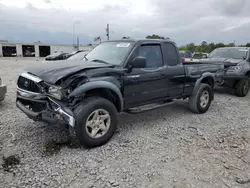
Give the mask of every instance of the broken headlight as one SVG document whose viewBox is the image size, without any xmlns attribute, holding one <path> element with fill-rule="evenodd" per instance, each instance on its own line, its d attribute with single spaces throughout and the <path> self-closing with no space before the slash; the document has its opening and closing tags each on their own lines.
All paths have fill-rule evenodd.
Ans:
<svg viewBox="0 0 250 188">
<path fill-rule="evenodd" d="M 240 72 L 242 70 L 242 66 L 232 66 L 230 67 L 229 67 L 228 71 L 231 72 Z"/>
<path fill-rule="evenodd" d="M 49 95 L 50 95 L 55 98 L 59 100 L 61 100 L 63 96 L 62 92 L 62 88 L 57 86 L 50 86 L 48 90 Z"/>
</svg>

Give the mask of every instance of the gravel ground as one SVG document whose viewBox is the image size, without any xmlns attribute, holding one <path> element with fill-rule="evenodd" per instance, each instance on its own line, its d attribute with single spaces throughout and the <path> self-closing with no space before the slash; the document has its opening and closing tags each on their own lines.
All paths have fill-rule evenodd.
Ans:
<svg viewBox="0 0 250 188">
<path fill-rule="evenodd" d="M 167 107 L 138 115 L 120 114 L 118 131 L 109 143 L 101 147 L 89 150 L 75 147 L 68 142 L 67 132 L 57 127 L 51 127 L 41 123 L 31 121 L 15 107 L 16 80 L 19 73 L 28 65 L 39 63 L 39 61 L 23 61 L 0 60 L 0 75 L 8 87 L 8 93 L 6 99 L 0 105 L 0 164 L 0 187 L 37 187 L 87 187 L 127 187 L 157 188 L 164 187 L 186 188 L 193 187 L 204 188 L 208 187 L 215 188 L 233 187 L 246 188 L 250 186 L 250 95 L 244 98 L 238 98 L 221 89 L 217 90 L 215 98 L 208 112 L 202 115 L 193 114 L 187 110 L 187 101 L 180 101 Z"/>
</svg>

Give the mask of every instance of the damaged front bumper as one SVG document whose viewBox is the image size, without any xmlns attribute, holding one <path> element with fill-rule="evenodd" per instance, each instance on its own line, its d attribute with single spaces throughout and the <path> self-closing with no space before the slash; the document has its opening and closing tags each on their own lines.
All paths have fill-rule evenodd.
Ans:
<svg viewBox="0 0 250 188">
<path fill-rule="evenodd" d="M 49 97 L 42 95 L 39 93 L 35 93 L 24 90 L 18 88 L 17 91 L 16 106 L 30 118 L 36 121 L 42 121 L 51 124 L 67 124 L 74 128 L 75 124 L 75 120 L 73 116 L 73 112 L 63 103 L 60 101 L 55 100 Z"/>
</svg>

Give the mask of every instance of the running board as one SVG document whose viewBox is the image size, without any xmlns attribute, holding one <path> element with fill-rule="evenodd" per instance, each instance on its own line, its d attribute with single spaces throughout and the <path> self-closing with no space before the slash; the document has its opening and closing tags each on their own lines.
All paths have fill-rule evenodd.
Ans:
<svg viewBox="0 0 250 188">
<path fill-rule="evenodd" d="M 159 103 L 161 104 L 157 103 L 146 105 L 145 105 L 138 107 L 131 108 L 124 111 L 124 112 L 132 114 L 136 114 L 145 112 L 160 108 L 167 106 L 174 103 L 174 101 L 170 101 L 172 102 Z M 148 106 L 150 107 L 147 107 Z"/>
</svg>

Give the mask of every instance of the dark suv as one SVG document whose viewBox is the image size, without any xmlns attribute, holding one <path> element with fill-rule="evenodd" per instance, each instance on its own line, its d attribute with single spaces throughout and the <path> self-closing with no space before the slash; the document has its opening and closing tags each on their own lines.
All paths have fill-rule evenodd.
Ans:
<svg viewBox="0 0 250 188">
<path fill-rule="evenodd" d="M 207 59 L 203 60 L 207 63 L 215 63 L 222 62 L 227 70 L 222 83 L 221 85 L 226 86 L 228 86 L 234 89 L 235 89 L 235 94 L 240 97 L 244 97 L 248 94 L 249 90 L 250 83 L 249 78 L 250 80 L 250 48 L 248 47 L 225 47 L 221 48 L 218 48 L 212 51 L 208 57 Z"/>
</svg>

